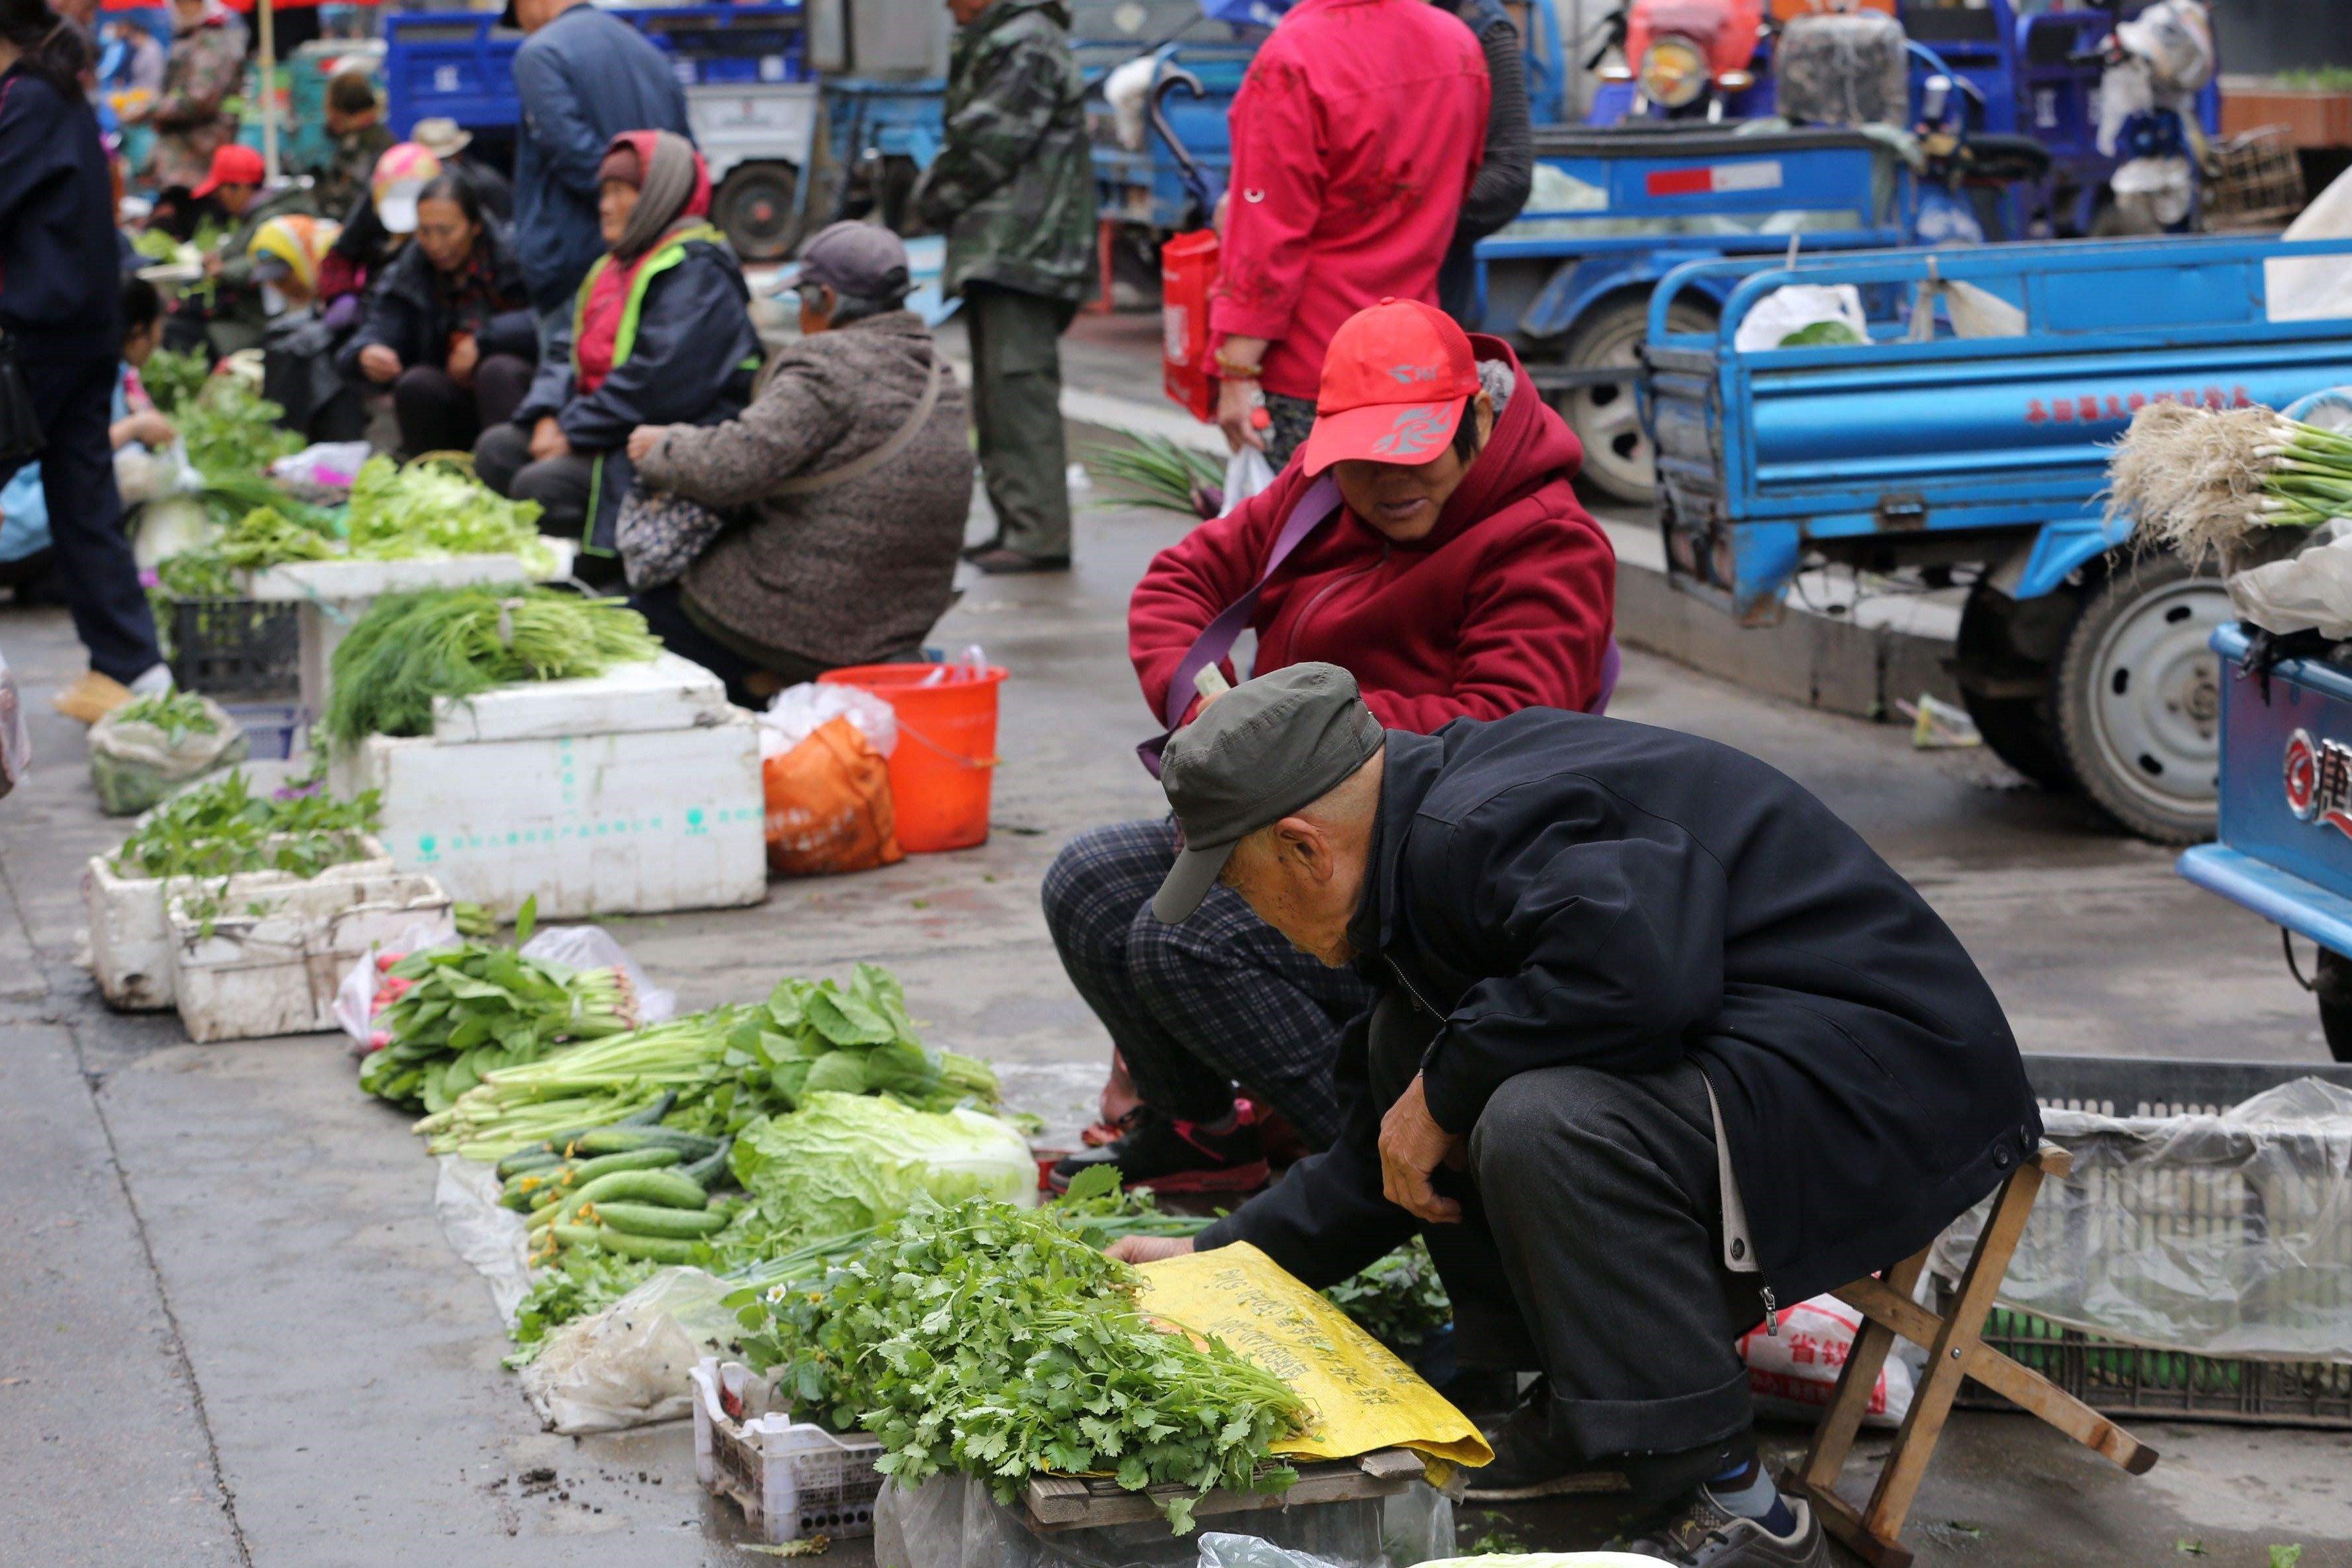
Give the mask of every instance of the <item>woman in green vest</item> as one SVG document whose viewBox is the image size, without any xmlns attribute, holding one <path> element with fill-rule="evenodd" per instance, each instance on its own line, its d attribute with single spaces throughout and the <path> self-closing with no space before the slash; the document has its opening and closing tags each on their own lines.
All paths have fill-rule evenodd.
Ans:
<svg viewBox="0 0 2352 1568">
<path fill-rule="evenodd" d="M 706 165 L 689 142 L 672 132 L 643 131 L 614 137 L 598 170 L 600 222 L 609 252 L 593 265 L 577 293 L 570 330 L 552 342 L 513 422 L 492 426 L 474 447 L 477 474 L 499 494 L 540 502 L 543 531 L 583 539 L 584 552 L 575 574 L 592 584 L 617 583 L 622 574 L 612 537 L 615 517 L 635 477 L 624 444 L 637 425 L 718 425 L 744 408 L 761 356 L 738 260 L 707 217 L 711 188 Z"/>
</svg>

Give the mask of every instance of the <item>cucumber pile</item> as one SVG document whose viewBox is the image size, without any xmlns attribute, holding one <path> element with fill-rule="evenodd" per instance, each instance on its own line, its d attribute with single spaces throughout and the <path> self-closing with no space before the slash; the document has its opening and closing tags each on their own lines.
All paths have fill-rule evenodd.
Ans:
<svg viewBox="0 0 2352 1568">
<path fill-rule="evenodd" d="M 656 1264 L 690 1264 L 708 1255 L 696 1249 L 726 1228 L 736 1212 L 733 1203 L 713 1198 L 711 1189 L 727 1179 L 731 1139 L 714 1139 L 658 1125 L 668 1105 L 661 1101 L 629 1122 L 583 1131 L 508 1156 L 496 1166 L 507 1206 L 530 1215 L 532 1266 L 554 1264 L 567 1249 L 586 1248 Z"/>
</svg>

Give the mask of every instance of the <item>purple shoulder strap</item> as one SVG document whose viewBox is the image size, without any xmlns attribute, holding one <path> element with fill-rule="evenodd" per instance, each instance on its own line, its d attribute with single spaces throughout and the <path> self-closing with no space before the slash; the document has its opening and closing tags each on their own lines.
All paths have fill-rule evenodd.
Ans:
<svg viewBox="0 0 2352 1568">
<path fill-rule="evenodd" d="M 1228 655 L 1253 614 L 1265 584 L 1311 532 L 1339 509 L 1340 500 L 1336 479 L 1328 473 L 1315 480 L 1299 498 L 1281 525 L 1258 580 L 1208 624 L 1181 660 L 1166 691 L 1163 732 L 1138 745 L 1139 759 L 1154 777 L 1160 776 L 1161 751 L 1197 694 L 1194 682 L 1201 670 L 1219 663 Z"/>
</svg>

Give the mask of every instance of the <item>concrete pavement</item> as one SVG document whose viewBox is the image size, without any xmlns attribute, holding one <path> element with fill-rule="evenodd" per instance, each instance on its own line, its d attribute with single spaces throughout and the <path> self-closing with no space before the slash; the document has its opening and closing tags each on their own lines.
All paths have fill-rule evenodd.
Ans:
<svg viewBox="0 0 2352 1568">
<path fill-rule="evenodd" d="M 397 1116 L 357 1093 L 341 1041 L 310 1038 L 194 1047 L 170 1017 L 108 1015 L 75 965 L 80 861 L 121 834 L 96 814 L 78 732 L 46 704 L 80 663 L 61 613 L 0 611 L 0 641 L 26 691 L 38 756 L 36 773 L 0 806 L 0 1151 L 18 1201 L 0 1220 L 0 1563 L 358 1568 L 426 1561 L 457 1568 L 572 1563 L 603 1552 L 648 1564 L 747 1564 L 727 1517 L 694 1491 L 690 1434 L 681 1426 L 575 1442 L 541 1434 L 498 1361 L 505 1347 L 487 1290 L 436 1233 L 431 1166 Z M 690 1007 L 763 994 L 782 973 L 837 973 L 860 958 L 897 968 L 932 1039 L 998 1060 L 1013 1096 L 1066 1136 L 1098 1083 L 1105 1040 L 1060 975 L 1035 906 L 1038 879 L 1061 840 L 1079 826 L 1151 811 L 1157 794 L 1128 751 L 1149 722 L 1122 658 L 1124 602 L 1144 562 L 1183 526 L 1166 515 L 1102 510 L 1083 517 L 1072 576 L 978 580 L 935 638 L 950 648 L 976 641 L 1009 667 L 992 838 L 984 847 L 852 878 L 775 884 L 761 908 L 611 922 L 649 972 Z M 1914 753 L 1901 730 L 1838 719 L 1633 655 L 1615 711 L 1715 736 L 1763 755 L 1816 790 L 1917 882 L 1980 959 L 2030 1049 L 2323 1060 L 2310 1003 L 2285 975 L 2269 927 L 2179 882 L 2165 853 L 2113 835 L 2082 803 L 2023 788 L 1981 753 Z M 2137 1481 L 2017 1416 L 1958 1415 L 1913 1518 L 1923 1564 L 2112 1565 L 2175 1562 L 2177 1541 L 2200 1542 L 2214 1565 L 2262 1565 L 2271 1542 L 2303 1542 L 2305 1568 L 2352 1561 L 2352 1436 L 2176 1425 L 2143 1428 L 2166 1460 Z M 1519 1517 L 1530 1544 L 1590 1543 L 1606 1511 L 1558 1506 Z"/>
</svg>

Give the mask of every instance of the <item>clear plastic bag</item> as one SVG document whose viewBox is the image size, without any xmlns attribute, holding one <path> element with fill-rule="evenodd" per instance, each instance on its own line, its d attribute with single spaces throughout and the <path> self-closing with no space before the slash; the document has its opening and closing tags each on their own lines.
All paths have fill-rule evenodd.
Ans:
<svg viewBox="0 0 2352 1568">
<path fill-rule="evenodd" d="M 620 1430 L 689 1415 L 694 1405 L 690 1373 L 702 1357 L 729 1352 L 739 1323 L 721 1301 L 738 1287 L 697 1268 L 663 1268 L 605 1310 L 568 1324 L 551 1335 L 540 1353 L 520 1374 L 525 1397 L 550 1429 L 563 1435 Z"/>
<path fill-rule="evenodd" d="M 2352 637 L 2352 536 L 2339 536 L 2303 550 L 2290 558 L 2256 565 L 2231 574 L 2224 584 L 2237 616 L 2278 636 L 2311 629 L 2334 641 Z"/>
<path fill-rule="evenodd" d="M 0 654 L 0 797 L 5 797 L 29 769 L 32 755 L 29 731 L 25 720 L 21 695 L 4 654 Z"/>
<path fill-rule="evenodd" d="M 2046 1184 L 2008 1269 L 1998 1299 L 2002 1305 L 2104 1337 L 2198 1354 L 2352 1363 L 2352 1090 L 2315 1078 L 2284 1084 L 2217 1115 L 2116 1117 L 2079 1110 L 2045 1110 L 2044 1134 L 2074 1155 L 2070 1175 Z M 1957 1282 L 1974 1250 L 1990 1201 L 1957 1220 L 1936 1243 L 1930 1265 L 1937 1278 Z"/>
<path fill-rule="evenodd" d="M 886 700 L 861 689 L 843 684 L 808 682 L 788 687 L 778 692 L 764 711 L 758 715 L 761 759 L 787 754 L 834 718 L 845 718 L 886 759 L 895 749 L 898 738 L 895 711 Z"/>
<path fill-rule="evenodd" d="M 875 1508 L 875 1568 L 1211 1568 L 1206 1534 L 1177 1535 L 1160 1519 L 1111 1526 L 1039 1531 L 1029 1525 L 1021 1505 L 998 1503 L 984 1482 L 941 1473 L 909 1489 L 887 1481 Z M 1213 1516 L 1209 1523 L 1247 1526 L 1257 1550 L 1274 1552 L 1292 1568 L 1408 1568 L 1391 1562 L 1384 1549 L 1381 1499 Z"/>
<path fill-rule="evenodd" d="M 373 449 L 363 441 L 313 444 L 299 453 L 276 460 L 270 467 L 270 476 L 279 480 L 335 489 L 348 489 Z"/>
<path fill-rule="evenodd" d="M 451 1249 L 485 1277 L 501 1317 L 511 1324 L 519 1305 L 530 1288 L 528 1259 L 529 1234 L 525 1217 L 501 1204 L 502 1186 L 492 1167 L 450 1155 L 439 1156 L 435 1199 L 436 1218 Z"/>
<path fill-rule="evenodd" d="M 1276 476 L 1263 450 L 1245 444 L 1231 455 L 1226 467 L 1220 517 L 1229 515 L 1247 500 L 1271 485 Z"/>
<path fill-rule="evenodd" d="M 92 779 L 103 811 L 110 816 L 133 816 L 150 809 L 179 786 L 244 759 L 250 744 L 243 726 L 213 699 L 198 698 L 212 729 L 188 729 L 175 737 L 154 722 L 127 717 L 127 707 L 100 717 L 89 731 L 89 745 Z"/>
<path fill-rule="evenodd" d="M 1789 285 L 1778 288 L 1759 299 L 1738 325 L 1734 348 L 1742 353 L 1780 348 L 1798 333 L 1821 326 L 1842 326 L 1852 331 L 1857 343 L 1868 342 L 1868 326 L 1857 287 L 1849 285 Z"/>
</svg>

